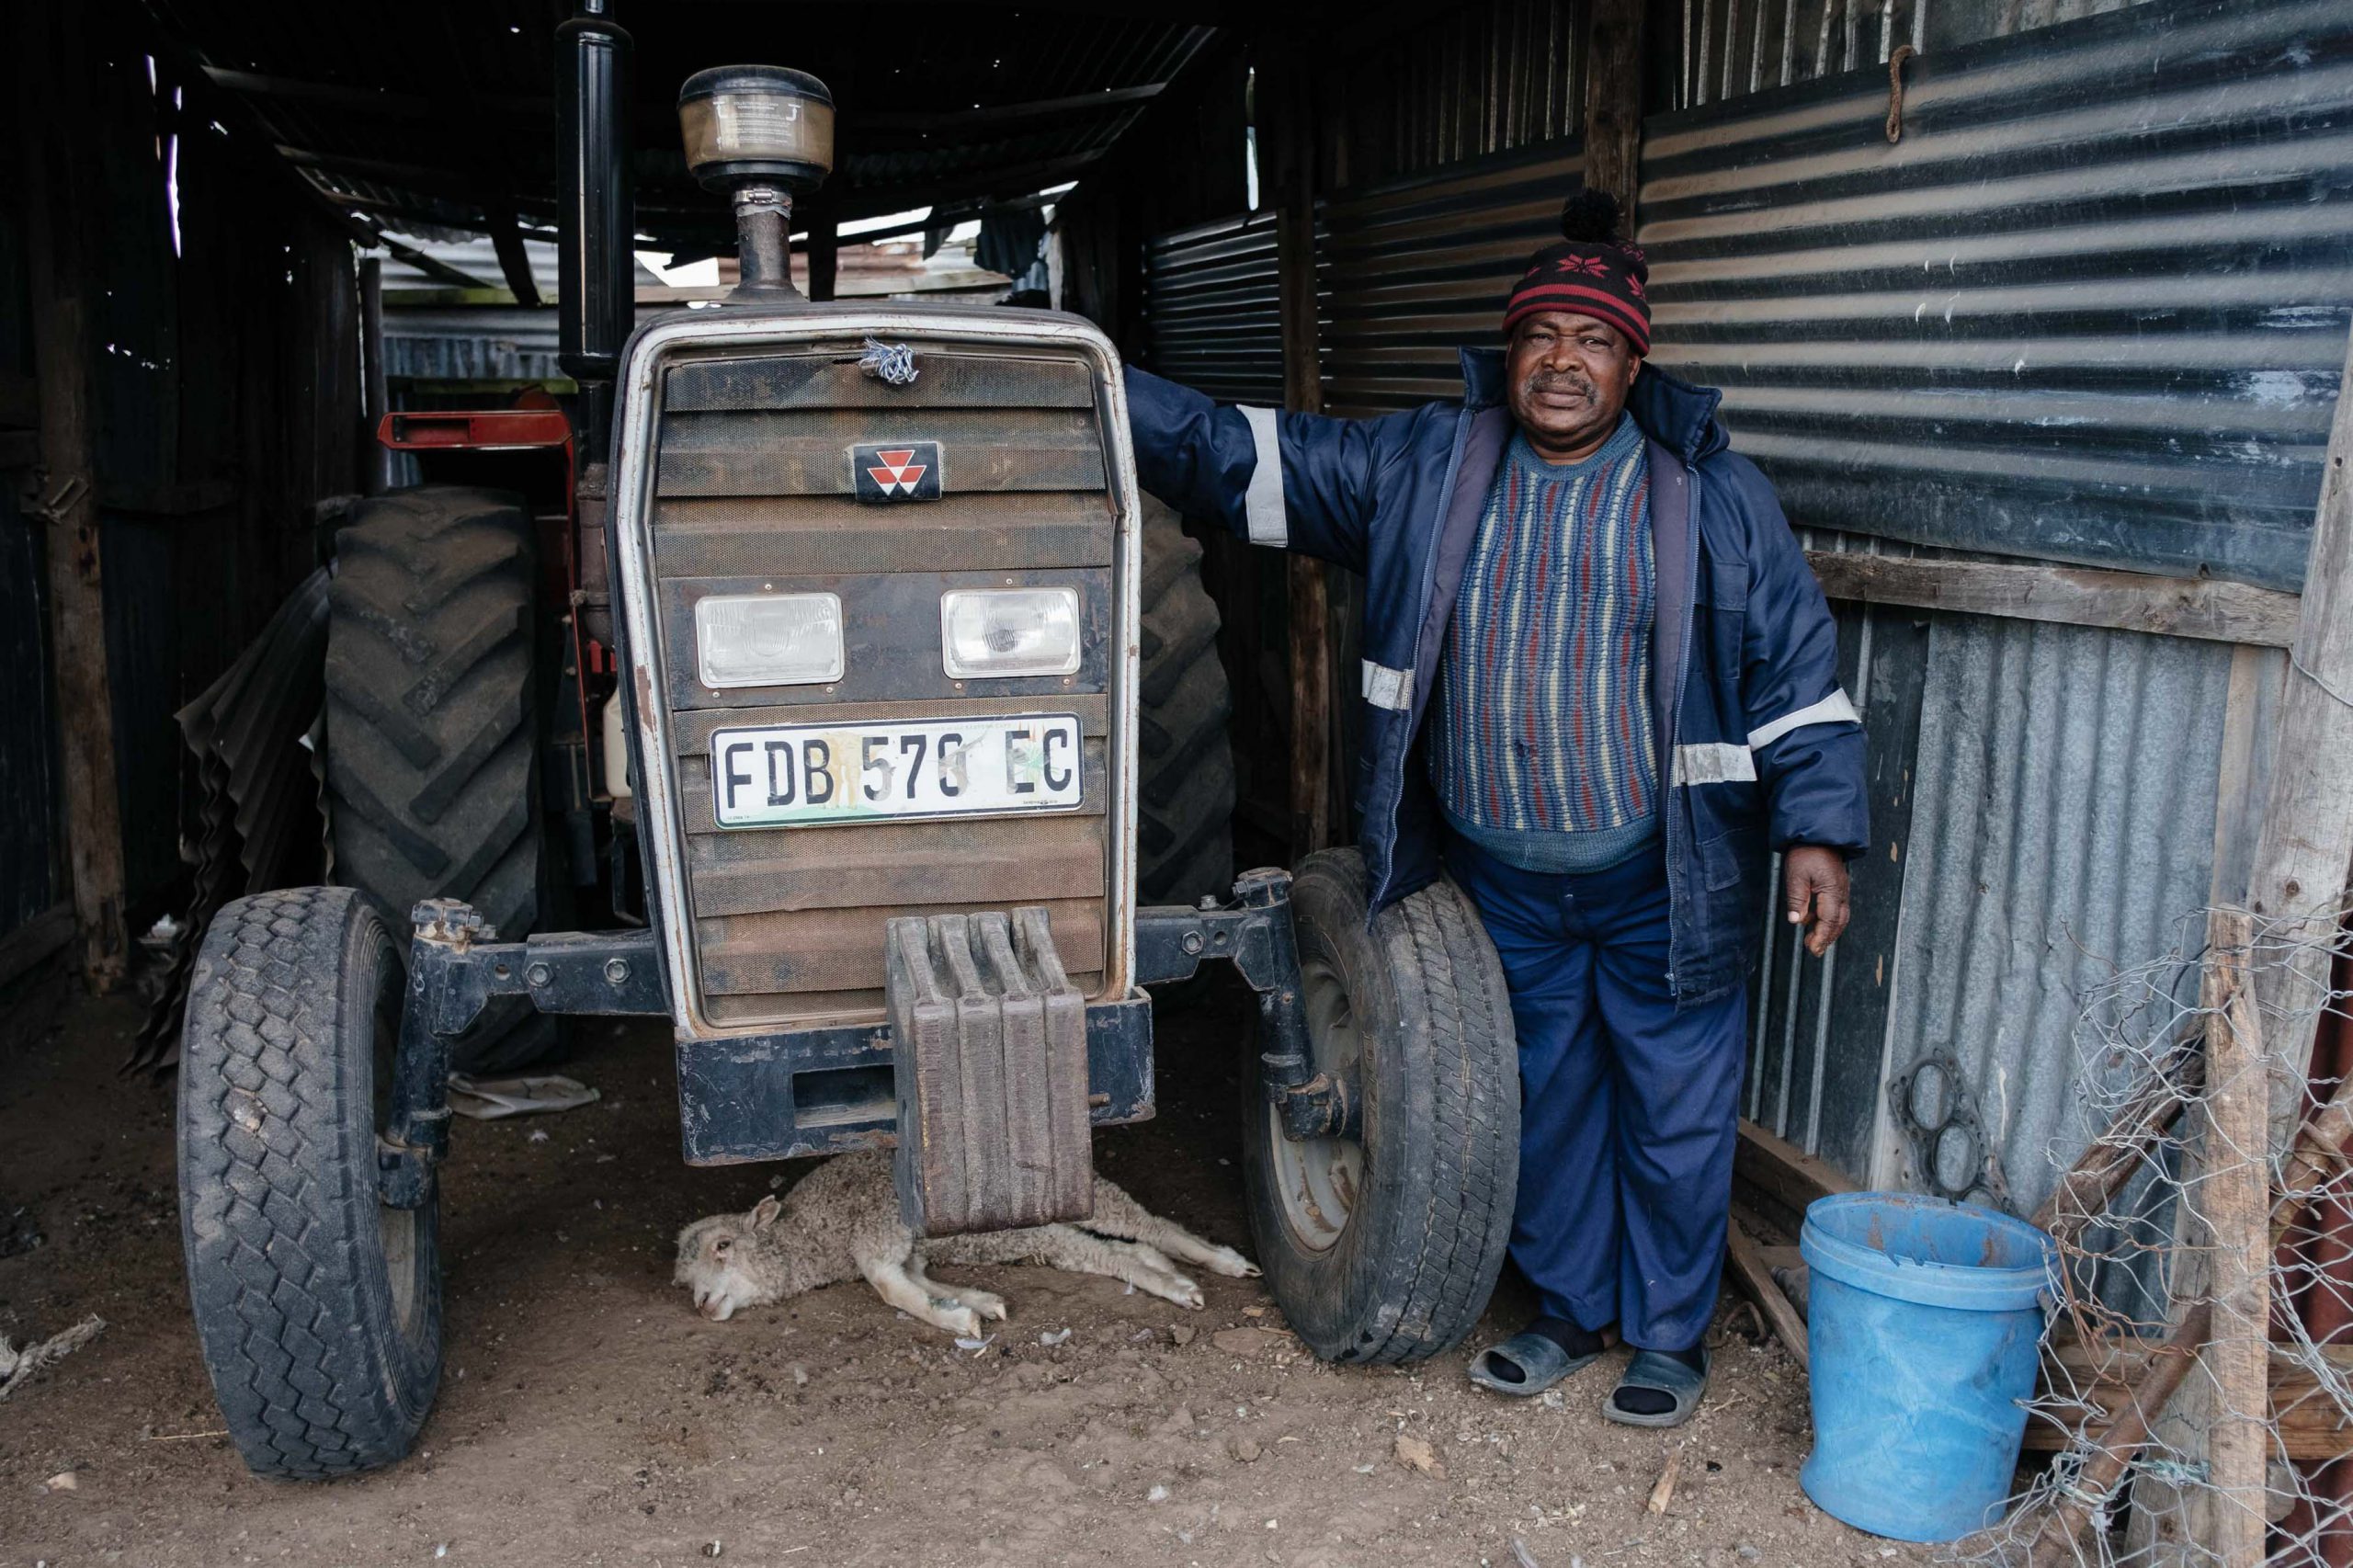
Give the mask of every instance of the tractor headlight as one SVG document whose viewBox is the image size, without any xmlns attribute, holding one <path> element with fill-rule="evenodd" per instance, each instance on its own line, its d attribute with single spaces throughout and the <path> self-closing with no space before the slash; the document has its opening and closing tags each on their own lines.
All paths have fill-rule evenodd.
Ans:
<svg viewBox="0 0 2353 1568">
<path fill-rule="evenodd" d="M 696 603 L 695 622 L 699 673 L 703 686 L 718 688 L 829 683 L 840 679 L 846 666 L 840 598 L 830 593 L 706 597 Z"/>
<path fill-rule="evenodd" d="M 941 604 L 943 661 L 946 673 L 952 677 L 1000 677 L 1069 675 L 1079 669 L 1081 653 L 1079 595 L 1074 587 L 997 590 L 960 590 L 943 594 Z"/>
</svg>

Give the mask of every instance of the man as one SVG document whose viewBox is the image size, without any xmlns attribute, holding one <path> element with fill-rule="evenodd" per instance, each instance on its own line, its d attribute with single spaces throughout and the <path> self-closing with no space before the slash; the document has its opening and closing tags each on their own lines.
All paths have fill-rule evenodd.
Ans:
<svg viewBox="0 0 2353 1568">
<path fill-rule="evenodd" d="M 1512 1257 L 1538 1291 L 1540 1314 L 1521 1333 L 1473 1358 L 1472 1381 L 1505 1394 L 1531 1397 L 1596 1358 L 1613 1323 L 1635 1352 L 1603 1414 L 1625 1424 L 1673 1426 L 1689 1418 L 1706 1388 L 1705 1335 L 1720 1280 L 1744 1049 L 1745 983 L 1765 915 L 1770 850 L 1783 855 L 1786 915 L 1818 957 L 1847 925 L 1847 858 L 1868 846 L 1860 722 L 1836 678 L 1836 635 L 1822 595 L 1763 475 L 1730 451 L 1715 393 L 1645 367 L 1651 325 L 1643 253 L 1616 234 L 1616 202 L 1581 192 L 1563 211 L 1563 242 L 1538 249 L 1506 307 L 1506 347 L 1463 352 L 1467 398 L 1363 422 L 1227 407 L 1140 371 L 1127 381 L 1142 484 L 1193 517 L 1215 517 L 1256 543 L 1307 551 L 1366 575 L 1359 834 L 1375 912 L 1449 871 L 1472 898 L 1499 951 L 1512 994 L 1524 1106 Z"/>
</svg>

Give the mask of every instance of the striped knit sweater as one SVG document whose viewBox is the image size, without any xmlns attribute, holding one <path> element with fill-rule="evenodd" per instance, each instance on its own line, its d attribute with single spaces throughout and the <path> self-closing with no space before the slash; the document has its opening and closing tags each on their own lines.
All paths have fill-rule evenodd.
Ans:
<svg viewBox="0 0 2353 1568">
<path fill-rule="evenodd" d="M 1496 474 L 1464 573 L 1442 654 L 1427 751 L 1432 782 L 1453 828 L 1508 865 L 1545 872 L 1590 872 L 1620 863 L 1647 847 L 1659 830 L 1659 788 L 1651 712 L 1651 641 L 1656 601 L 1645 444 L 1630 415 L 1597 452 L 1574 465 L 1549 465 L 1518 435 Z"/>
</svg>

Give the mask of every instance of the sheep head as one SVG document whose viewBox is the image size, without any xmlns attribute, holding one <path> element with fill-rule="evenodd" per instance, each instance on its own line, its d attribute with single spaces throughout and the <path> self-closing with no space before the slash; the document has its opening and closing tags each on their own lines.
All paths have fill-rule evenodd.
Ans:
<svg viewBox="0 0 2353 1568">
<path fill-rule="evenodd" d="M 673 1282 L 689 1289 L 698 1312 L 710 1321 L 724 1322 L 738 1309 L 777 1300 L 782 1294 L 770 1276 L 775 1271 L 761 1267 L 760 1251 L 781 1207 L 776 1196 L 766 1196 L 746 1214 L 719 1214 L 692 1222 L 679 1233 Z"/>
</svg>

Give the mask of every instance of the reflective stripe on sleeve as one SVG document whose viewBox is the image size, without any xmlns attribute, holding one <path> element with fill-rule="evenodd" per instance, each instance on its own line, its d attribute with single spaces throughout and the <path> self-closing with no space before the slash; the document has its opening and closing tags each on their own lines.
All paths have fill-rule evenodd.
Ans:
<svg viewBox="0 0 2353 1568">
<path fill-rule="evenodd" d="M 1256 449 L 1256 462 L 1245 495 L 1245 516 L 1248 539 L 1254 543 L 1281 548 L 1288 546 L 1288 529 L 1284 501 L 1277 411 L 1267 408 L 1243 406 L 1239 409 L 1250 426 Z"/>
<path fill-rule="evenodd" d="M 1414 684 L 1414 673 L 1411 669 L 1400 670 L 1365 660 L 1362 664 L 1362 697 L 1371 705 L 1393 710 L 1403 711 L 1408 709 Z"/>
<path fill-rule="evenodd" d="M 1682 785 L 1754 781 L 1756 778 L 1753 754 L 1748 747 L 1728 742 L 1677 745 L 1674 754 L 1673 783 Z"/>
<path fill-rule="evenodd" d="M 1835 722 L 1860 722 L 1859 716 L 1844 689 L 1835 689 L 1829 696 L 1813 704 L 1782 716 L 1751 732 L 1746 738 L 1751 749 L 1760 749 L 1784 735 L 1798 729 L 1816 724 Z"/>
</svg>

